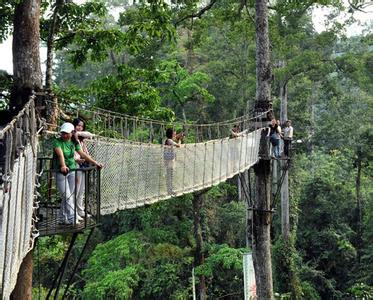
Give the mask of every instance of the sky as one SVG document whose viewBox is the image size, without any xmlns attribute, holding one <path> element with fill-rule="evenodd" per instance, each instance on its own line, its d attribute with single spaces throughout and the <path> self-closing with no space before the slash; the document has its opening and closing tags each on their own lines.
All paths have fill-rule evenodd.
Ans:
<svg viewBox="0 0 373 300">
<path fill-rule="evenodd" d="M 11 74 L 13 73 L 12 64 L 12 39 L 10 36 L 4 43 L 0 44 L 0 70 L 5 70 Z M 361 33 L 363 28 L 362 24 L 366 22 L 373 22 L 373 8 L 368 8 L 371 10 L 366 13 L 357 11 L 355 13 L 355 17 L 361 24 L 356 23 L 349 26 L 346 32 L 347 36 L 351 36 L 356 35 Z M 322 32 L 325 28 L 325 21 L 327 20 L 327 16 L 330 12 L 330 9 L 320 7 L 313 10 L 312 16 L 314 24 L 315 30 L 318 32 Z M 42 47 L 40 51 L 41 52 L 42 72 L 45 67 L 43 63 L 46 58 L 46 49 Z M 341 22 L 347 18 L 347 16 L 341 16 Z"/>
</svg>

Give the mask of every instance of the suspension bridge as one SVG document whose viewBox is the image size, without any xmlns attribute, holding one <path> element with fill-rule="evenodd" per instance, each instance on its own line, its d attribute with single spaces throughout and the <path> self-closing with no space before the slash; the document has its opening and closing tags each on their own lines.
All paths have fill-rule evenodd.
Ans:
<svg viewBox="0 0 373 300">
<path fill-rule="evenodd" d="M 170 123 L 124 115 L 100 109 L 81 109 L 72 104 L 64 107 L 65 111 L 77 116 L 85 116 L 88 120 L 88 129 L 99 134 L 87 142 L 90 154 L 98 161 L 103 163 L 104 167 L 101 172 L 93 168 L 86 168 L 86 181 L 85 206 L 93 218 L 86 218 L 81 226 L 59 226 L 56 221 L 60 200 L 53 183 L 53 174 L 46 157 L 53 152 L 49 143 L 50 135 L 44 135 L 35 110 L 35 100 L 33 96 L 15 118 L 4 128 L 0 131 L 0 138 L 5 148 L 0 195 L 0 292 L 3 299 L 8 299 L 15 286 L 19 269 L 23 259 L 34 246 L 35 239 L 40 235 L 60 234 L 81 231 L 98 225 L 100 215 L 108 215 L 120 210 L 132 209 L 189 193 L 202 190 L 218 184 L 249 169 L 258 162 L 260 141 L 267 119 L 267 111 L 253 118 L 249 115 L 222 122 L 203 124 Z M 174 163 L 172 169 L 166 167 L 165 151 L 170 151 L 164 144 L 165 129 L 171 126 L 176 130 L 181 130 L 187 135 L 180 147 L 172 149 Z M 231 138 L 231 130 L 234 125 L 239 126 L 240 132 L 237 137 Z M 55 281 L 62 281 L 57 276 Z M 63 277 L 63 265 L 61 271 Z"/>
</svg>

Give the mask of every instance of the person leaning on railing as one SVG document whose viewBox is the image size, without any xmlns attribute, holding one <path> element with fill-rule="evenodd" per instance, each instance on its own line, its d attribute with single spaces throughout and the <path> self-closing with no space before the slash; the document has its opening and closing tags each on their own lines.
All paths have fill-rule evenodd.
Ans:
<svg viewBox="0 0 373 300">
<path fill-rule="evenodd" d="M 76 202 L 77 214 L 81 217 L 86 217 L 84 216 L 90 217 L 90 214 L 87 212 L 85 212 L 84 201 L 83 202 L 85 191 L 85 171 L 78 171 L 76 174 Z M 75 129 L 74 137 L 77 142 L 80 146 L 82 151 L 89 156 L 89 152 L 85 140 L 93 137 L 94 135 L 86 130 L 84 121 L 79 118 L 74 119 L 72 124 L 74 125 Z M 74 158 L 76 162 L 79 166 L 79 168 L 84 168 L 89 167 L 90 163 L 80 156 L 78 152 L 75 152 Z"/>
<path fill-rule="evenodd" d="M 76 184 L 76 172 L 74 171 L 77 167 L 74 157 L 75 151 L 85 160 L 102 169 L 102 165 L 96 161 L 89 155 L 83 152 L 79 143 L 72 139 L 74 129 L 74 125 L 70 123 L 64 123 L 60 128 L 60 136 L 54 140 L 53 149 L 53 167 L 56 171 L 56 181 L 57 187 L 62 197 L 61 207 L 58 218 L 58 223 L 68 225 L 80 222 L 82 219 L 79 215 L 75 214 L 75 203 L 74 199 Z"/>
</svg>

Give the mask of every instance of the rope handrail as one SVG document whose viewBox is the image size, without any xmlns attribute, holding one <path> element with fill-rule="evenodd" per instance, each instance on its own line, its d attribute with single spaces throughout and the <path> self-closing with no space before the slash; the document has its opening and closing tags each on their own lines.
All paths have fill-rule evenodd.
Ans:
<svg viewBox="0 0 373 300">
<path fill-rule="evenodd" d="M 132 121 L 137 121 L 150 123 L 167 126 L 175 125 L 184 126 L 203 127 L 225 125 L 232 125 L 236 123 L 244 120 L 251 121 L 256 120 L 261 118 L 271 111 L 271 109 L 260 113 L 259 115 L 253 116 L 249 116 L 252 114 L 247 114 L 234 118 L 227 120 L 217 122 L 205 123 L 192 123 L 194 122 L 186 123 L 182 121 L 164 121 L 148 118 L 137 116 L 130 115 L 109 110 L 97 107 L 86 108 L 74 107 L 70 107 L 70 109 L 74 109 L 79 110 L 76 112 L 82 111 L 89 112 L 95 114 L 100 114 L 106 116 L 110 115 L 116 117 L 123 118 Z M 76 105 L 76 103 L 68 102 L 64 102 L 63 105 L 69 105 L 71 104 Z M 44 100 L 49 103 L 56 104 L 49 100 Z"/>
<path fill-rule="evenodd" d="M 25 113 L 25 112 L 31 107 L 29 106 L 34 104 L 35 95 L 31 95 L 29 100 L 24 106 L 18 113 L 15 117 L 13 117 L 11 121 L 2 129 L 0 131 L 0 138 L 3 138 L 4 134 L 13 128 L 14 126 L 17 122 Z"/>
</svg>

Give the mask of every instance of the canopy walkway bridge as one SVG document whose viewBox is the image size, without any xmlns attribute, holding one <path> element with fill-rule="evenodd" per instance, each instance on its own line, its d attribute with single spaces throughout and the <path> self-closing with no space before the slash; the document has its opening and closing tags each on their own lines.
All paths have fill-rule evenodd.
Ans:
<svg viewBox="0 0 373 300">
<path fill-rule="evenodd" d="M 88 128 L 99 134 L 87 142 L 90 153 L 96 160 L 103 163 L 104 167 L 101 171 L 94 168 L 75 170 L 86 173 L 85 213 L 84 222 L 77 226 L 60 225 L 56 222 L 60 201 L 54 185 L 53 171 L 46 156 L 50 156 L 52 150 L 48 143 L 48 136 L 43 136 L 36 117 L 34 96 L 19 113 L 5 128 L 0 131 L 0 139 L 4 147 L 0 196 L 0 294 L 4 300 L 8 298 L 16 283 L 18 273 L 22 260 L 33 247 L 35 239 L 40 235 L 46 235 L 78 232 L 97 225 L 101 215 L 108 215 L 120 210 L 124 210 L 152 204 L 163 200 L 211 187 L 247 170 L 259 161 L 259 146 L 266 119 L 267 111 L 253 118 L 248 115 L 228 121 L 208 124 L 196 124 L 170 123 L 129 116 L 98 109 L 92 110 L 78 109 L 73 105 L 67 105 L 64 110 L 69 110 L 77 116 L 85 115 L 89 120 Z M 171 126 L 186 133 L 184 142 L 179 148 L 164 146 L 164 136 L 166 128 Z M 237 124 L 241 131 L 237 137 L 230 137 L 232 126 Z M 171 166 L 166 162 L 171 154 L 173 162 Z"/>
</svg>

